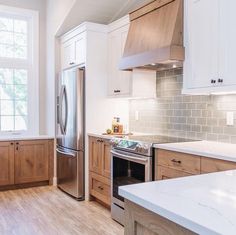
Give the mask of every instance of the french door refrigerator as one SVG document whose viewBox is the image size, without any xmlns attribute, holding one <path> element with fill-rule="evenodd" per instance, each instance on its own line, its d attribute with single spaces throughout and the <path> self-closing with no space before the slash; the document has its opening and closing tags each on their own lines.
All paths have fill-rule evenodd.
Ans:
<svg viewBox="0 0 236 235">
<path fill-rule="evenodd" d="M 85 116 L 85 104 L 84 100 L 85 80 L 85 68 L 76 67 L 63 71 L 59 79 L 58 84 L 57 109 L 57 146 L 56 150 L 57 156 L 57 173 L 58 187 L 65 192 L 79 200 L 84 200 L 84 148 L 85 136 L 84 132 Z"/>
</svg>

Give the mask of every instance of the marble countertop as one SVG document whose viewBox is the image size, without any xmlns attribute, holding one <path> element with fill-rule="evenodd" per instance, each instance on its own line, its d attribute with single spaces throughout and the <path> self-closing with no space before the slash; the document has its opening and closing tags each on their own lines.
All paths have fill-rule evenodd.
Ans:
<svg viewBox="0 0 236 235">
<path fill-rule="evenodd" d="M 28 135 L 12 135 L 6 136 L 2 135 L 4 136 L 0 136 L 0 141 L 13 141 L 20 140 L 18 141 L 23 140 L 39 140 L 48 139 L 52 139 L 56 138 L 54 136 L 44 135 L 30 136 L 32 135 L 26 136 Z"/>
<path fill-rule="evenodd" d="M 180 225 L 196 233 L 203 235 L 214 235 L 219 234 L 232 235 L 236 235 L 236 170 L 229 171 L 179 178 L 162 181 L 158 181 L 139 184 L 119 187 L 119 194 L 125 198 L 143 207 Z"/>
<path fill-rule="evenodd" d="M 180 152 L 196 155 L 219 159 L 236 162 L 236 144 L 231 144 L 223 143 L 208 141 L 197 141 L 193 142 L 174 143 L 162 144 L 157 144 L 153 146 L 156 148 Z"/>
</svg>

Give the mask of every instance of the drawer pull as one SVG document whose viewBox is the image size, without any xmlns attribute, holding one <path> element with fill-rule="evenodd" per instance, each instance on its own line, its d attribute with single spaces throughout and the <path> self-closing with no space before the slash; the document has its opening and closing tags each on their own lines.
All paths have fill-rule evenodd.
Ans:
<svg viewBox="0 0 236 235">
<path fill-rule="evenodd" d="M 171 160 L 173 163 L 180 164 L 181 164 L 181 161 L 180 160 L 173 159 Z"/>
<path fill-rule="evenodd" d="M 103 187 L 101 186 L 97 187 L 102 190 L 103 190 Z"/>
</svg>

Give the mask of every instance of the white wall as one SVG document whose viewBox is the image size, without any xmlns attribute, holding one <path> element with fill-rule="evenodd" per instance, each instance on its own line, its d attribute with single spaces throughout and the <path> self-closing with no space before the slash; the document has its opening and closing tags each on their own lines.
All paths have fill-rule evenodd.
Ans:
<svg viewBox="0 0 236 235">
<path fill-rule="evenodd" d="M 45 91 L 46 89 L 46 99 L 47 103 L 46 108 L 47 106 L 46 113 L 46 121 L 47 119 L 46 125 L 47 133 L 51 135 L 55 135 L 55 81 L 57 74 L 59 70 L 59 54 L 58 39 L 56 39 L 56 35 L 58 30 L 69 12 L 75 1 L 76 0 L 46 0 L 46 6 L 47 30 L 46 28 L 47 36 L 46 38 L 47 42 L 47 62 L 46 73 L 47 81 Z"/>
<path fill-rule="evenodd" d="M 39 69 L 39 92 L 40 96 L 39 111 L 39 116 L 40 114 L 39 121 L 40 119 L 39 128 L 40 134 L 46 134 L 46 119 L 45 98 L 46 92 L 45 94 L 46 74 L 46 0 L 0 0 L 0 4 L 3 5 L 28 9 L 35 10 L 39 12 L 39 31 L 40 29 L 39 36 L 40 34 L 39 43 L 40 43 L 39 48 L 40 46 L 39 53 L 39 64 L 40 62 Z"/>
</svg>

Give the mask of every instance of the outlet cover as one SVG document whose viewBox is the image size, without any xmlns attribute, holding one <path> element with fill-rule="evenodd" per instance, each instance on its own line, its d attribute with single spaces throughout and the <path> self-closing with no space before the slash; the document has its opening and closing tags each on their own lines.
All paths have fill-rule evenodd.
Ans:
<svg viewBox="0 0 236 235">
<path fill-rule="evenodd" d="M 227 112 L 226 114 L 227 118 L 226 116 L 227 121 L 227 125 L 230 126 L 234 126 L 234 113 L 232 112 Z"/>
</svg>

